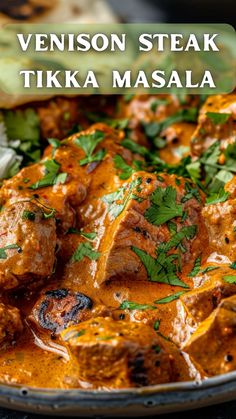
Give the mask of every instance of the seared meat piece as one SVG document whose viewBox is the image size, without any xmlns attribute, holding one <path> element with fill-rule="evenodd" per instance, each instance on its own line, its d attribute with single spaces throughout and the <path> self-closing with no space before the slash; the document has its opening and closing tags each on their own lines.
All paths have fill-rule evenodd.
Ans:
<svg viewBox="0 0 236 419">
<path fill-rule="evenodd" d="M 201 214 L 201 196 L 197 189 L 184 180 L 173 175 L 156 175 L 143 172 L 137 172 L 130 178 L 129 182 L 116 192 L 102 198 L 107 204 L 108 212 L 106 224 L 107 230 L 99 248 L 101 255 L 98 261 L 98 267 L 99 271 L 97 277 L 98 284 L 114 279 L 146 280 L 148 278 L 153 281 L 168 283 L 168 273 L 173 279 L 174 275 L 170 275 L 169 265 L 174 265 L 177 261 L 177 254 L 183 263 L 183 273 L 189 274 L 195 259 L 204 251 L 205 256 L 208 243 L 207 235 Z M 154 269 L 154 260 L 149 261 L 150 257 L 160 260 L 156 266 L 156 274 L 152 275 L 149 271 L 149 267 Z M 147 262 L 142 264 L 144 258 Z M 164 266 L 166 261 L 169 262 Z"/>
<path fill-rule="evenodd" d="M 175 374 L 172 356 L 165 350 L 165 343 L 162 338 L 158 337 L 153 329 L 148 326 L 141 324 L 122 321 L 116 321 L 110 318 L 103 318 L 99 317 L 82 323 L 76 327 L 72 327 L 61 332 L 62 339 L 66 342 L 75 358 L 77 359 L 78 377 L 79 378 L 93 384 L 96 387 L 122 388 L 123 387 L 139 387 L 145 385 L 149 385 L 168 382 L 175 380 Z"/>
<path fill-rule="evenodd" d="M 197 128 L 192 137 L 191 147 L 193 155 L 199 156 L 213 144 L 216 140 L 220 140 L 222 149 L 225 149 L 228 144 L 235 142 L 236 128 L 236 94 L 229 94 L 227 95 L 220 95 L 210 96 L 202 107 L 200 111 Z"/>
<path fill-rule="evenodd" d="M 183 348 L 191 357 L 193 360 L 203 368 L 206 374 L 213 375 L 222 374 L 236 369 L 236 296 L 232 296 L 222 301 L 219 306 L 207 319 L 202 322 L 196 331 L 186 343 Z"/>
<path fill-rule="evenodd" d="M 161 123 L 171 116 L 176 114 L 181 108 L 187 108 L 196 106 L 198 103 L 198 97 L 186 96 L 185 104 L 181 106 L 180 101 L 176 95 L 170 95 L 160 94 L 158 95 L 134 95 L 129 101 L 121 100 L 120 103 L 118 116 L 129 119 L 130 138 L 139 143 L 150 147 L 150 144 L 147 140 L 148 130 L 144 129 L 146 124 L 153 124 L 153 129 L 155 132 L 155 124 L 158 129 L 158 123 Z M 179 161 L 181 157 L 178 154 L 177 148 L 182 147 L 190 146 L 190 138 L 195 128 L 195 124 L 181 122 L 176 124 L 174 119 L 167 126 L 167 128 L 163 129 L 155 135 L 150 135 L 151 141 L 155 143 L 155 138 L 163 138 L 162 144 L 161 157 L 170 163 L 174 163 Z M 155 146 L 159 149 L 159 144 Z"/>
<path fill-rule="evenodd" d="M 19 333 L 23 330 L 23 325 L 21 320 L 20 313 L 18 309 L 2 303 L 0 303 L 0 345 L 1 345 L 5 342 L 11 340 Z"/>
<path fill-rule="evenodd" d="M 209 236 L 209 240 L 210 246 L 213 252 L 215 251 L 220 254 L 228 257 L 232 262 L 236 260 L 236 234 L 234 230 L 236 223 L 236 210 L 235 199 L 228 199 L 226 202 L 208 205 L 203 208 L 202 213 L 208 232 Z"/>
<path fill-rule="evenodd" d="M 180 300 L 184 306 L 190 316 L 198 323 L 202 321 L 208 317 L 216 307 L 220 304 L 221 300 L 232 295 L 236 294 L 236 285 L 231 283 L 225 282 L 221 277 L 214 274 L 209 282 L 208 280 L 204 285 L 185 294 L 180 297 Z"/>
<path fill-rule="evenodd" d="M 46 291 L 39 300 L 34 307 L 30 319 L 37 323 L 42 328 L 50 331 L 56 334 L 70 325 L 76 324 L 86 319 L 90 314 L 93 303 L 90 298 L 81 293 L 74 293 L 66 289 L 56 289 L 54 290 Z"/>
<path fill-rule="evenodd" d="M 177 315 L 174 321 L 173 328 L 172 339 L 178 346 L 182 346 L 196 329 L 200 322 L 206 319 L 218 306 L 223 299 L 236 294 L 236 284 L 226 282 L 222 278 L 222 276 L 227 274 L 226 270 L 223 274 L 220 268 L 216 271 L 212 271 L 210 278 L 201 286 L 182 295 L 177 303 Z"/>
<path fill-rule="evenodd" d="M 41 134 L 44 139 L 51 138 L 63 139 L 67 136 L 69 132 L 75 125 L 79 123 L 79 115 L 78 102 L 77 98 L 68 98 L 58 97 L 46 102 L 40 103 L 36 108 L 40 120 Z"/>
<path fill-rule="evenodd" d="M 44 278 L 52 274 L 55 259 L 56 233 L 55 218 L 45 218 L 43 210 L 35 204 L 29 201 L 20 201 L 3 208 L 0 214 L 0 224 L 1 228 L 0 243 L 0 288 L 9 289 L 24 285 L 28 282 Z"/>
<path fill-rule="evenodd" d="M 172 125 L 165 129 L 162 133 L 161 137 L 166 141 L 166 145 L 160 151 L 160 158 L 170 164 L 175 164 L 179 162 L 182 158 L 189 154 L 190 150 L 190 139 L 195 129 L 195 125 L 190 123 L 185 122 L 181 122 Z"/>
<path fill-rule="evenodd" d="M 53 150 L 51 146 L 46 149 L 44 160 L 39 163 L 24 168 L 15 176 L 4 182 L 0 192 L 0 198 L 2 203 L 15 201 L 16 199 L 28 199 L 36 196 L 38 200 L 51 208 L 56 210 L 57 226 L 59 232 L 67 232 L 69 228 L 74 227 L 76 216 L 75 212 L 78 208 L 86 199 L 89 187 L 96 182 L 96 171 L 103 163 L 103 169 L 99 172 L 100 176 L 99 180 L 104 193 L 104 182 L 111 183 L 112 187 L 116 181 L 114 177 L 117 171 L 114 164 L 113 157 L 117 154 L 121 155 L 129 164 L 132 159 L 132 155 L 130 151 L 123 148 L 120 144 L 122 138 L 117 132 L 103 124 L 96 124 L 89 129 L 73 136 L 64 141 L 60 146 Z M 94 155 L 99 153 L 99 157 L 93 160 L 89 154 L 90 152 Z M 97 190 L 90 191 L 91 195 L 90 198 L 97 194 Z M 90 143 L 87 150 L 86 143 Z"/>
</svg>

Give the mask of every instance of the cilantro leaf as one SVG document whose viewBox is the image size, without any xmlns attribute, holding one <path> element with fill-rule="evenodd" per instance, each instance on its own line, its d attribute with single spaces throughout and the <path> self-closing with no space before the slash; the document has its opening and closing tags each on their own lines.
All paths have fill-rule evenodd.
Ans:
<svg viewBox="0 0 236 419">
<path fill-rule="evenodd" d="M 149 280 L 153 282 L 164 283 L 171 285 L 183 287 L 188 289 L 188 287 L 184 282 L 179 279 L 176 273 L 176 266 L 173 262 L 178 258 L 178 255 L 173 254 L 168 256 L 164 253 L 161 253 L 156 259 L 151 256 L 144 251 L 136 247 L 132 246 L 132 249 L 137 256 L 139 257 L 143 264 L 146 269 L 148 276 Z"/>
<path fill-rule="evenodd" d="M 128 165 L 120 155 L 116 154 L 113 159 L 115 164 L 115 168 L 122 170 L 119 176 L 120 179 L 125 180 L 129 178 L 135 171 L 132 167 Z"/>
<path fill-rule="evenodd" d="M 207 267 L 202 270 L 201 269 L 199 273 L 201 274 L 204 274 L 211 271 L 212 271 L 220 268 L 217 266 L 209 266 Z"/>
<path fill-rule="evenodd" d="M 97 234 L 94 232 L 90 232 L 92 233 L 80 231 L 79 234 L 83 237 L 87 239 L 92 241 L 96 239 L 95 238 L 97 237 Z"/>
<path fill-rule="evenodd" d="M 54 158 L 56 150 L 61 146 L 61 142 L 58 139 L 54 138 L 49 138 L 48 141 L 49 143 L 52 147 L 52 155 Z"/>
<path fill-rule="evenodd" d="M 154 306 L 152 306 L 148 304 L 141 304 L 125 300 L 125 301 L 122 302 L 119 308 L 121 310 L 126 310 L 124 309 L 133 310 L 147 310 L 149 309 L 154 310 L 157 308 Z"/>
<path fill-rule="evenodd" d="M 186 226 L 182 227 L 180 231 L 173 235 L 167 243 L 163 243 L 159 246 L 158 250 L 162 252 L 167 252 L 174 248 L 177 248 L 181 243 L 183 239 L 185 239 L 189 240 L 193 239 L 195 235 L 197 230 L 197 226 L 196 225 L 192 225 L 190 226 Z"/>
<path fill-rule="evenodd" d="M 51 160 L 47 160 L 44 162 L 45 170 L 45 174 L 43 178 L 39 180 L 35 183 L 30 186 L 28 187 L 33 190 L 37 189 L 54 185 L 61 183 L 64 184 L 67 178 L 67 173 L 59 173 L 60 168 L 60 164 L 56 162 L 57 161 L 53 159 Z"/>
<path fill-rule="evenodd" d="M 83 149 L 84 152 L 86 157 L 84 159 L 80 160 L 80 164 L 81 166 L 95 161 L 101 161 L 104 157 L 107 151 L 103 150 L 99 150 L 94 156 L 93 153 L 98 144 L 104 139 L 105 135 L 102 131 L 96 131 L 90 134 L 81 135 L 75 139 L 75 144 Z"/>
<path fill-rule="evenodd" d="M 175 189 L 171 186 L 169 186 L 165 189 L 159 187 L 154 191 L 150 198 L 151 202 L 150 207 L 146 211 L 144 215 L 147 220 L 152 224 L 157 225 L 161 225 L 170 220 L 183 214 L 182 206 L 176 203 L 176 198 L 177 194 Z"/>
<path fill-rule="evenodd" d="M 175 293 L 161 299 L 154 301 L 155 304 L 165 304 L 173 301 L 178 299 L 181 295 L 182 295 L 187 291 L 180 291 L 176 293 Z"/>
<path fill-rule="evenodd" d="M 211 112 L 207 112 L 206 115 L 212 122 L 215 125 L 221 125 L 226 123 L 230 117 L 232 115 L 229 113 L 225 113 Z"/>
<path fill-rule="evenodd" d="M 201 263 L 201 256 L 200 256 L 195 259 L 194 266 L 190 273 L 189 272 L 188 277 L 192 278 L 193 277 L 197 275 L 200 271 Z"/>
<path fill-rule="evenodd" d="M 29 221 L 34 221 L 35 219 L 35 213 L 27 210 L 24 210 L 22 215 L 22 219 L 31 220 Z"/>
<path fill-rule="evenodd" d="M 133 192 L 134 188 L 138 186 L 142 180 L 143 179 L 139 178 L 132 181 L 127 185 L 125 185 L 120 188 L 116 191 L 110 194 L 103 196 L 102 201 L 106 203 L 108 206 L 108 211 L 110 215 L 112 218 L 116 218 L 122 213 L 130 199 L 137 199 L 137 198 Z"/>
<path fill-rule="evenodd" d="M 143 122 L 144 130 L 146 135 L 151 138 L 155 137 L 171 125 L 175 123 L 184 121 L 187 122 L 194 122 L 197 120 L 197 116 L 198 112 L 197 108 L 188 108 L 186 109 L 181 109 L 179 110 L 174 114 L 168 117 L 162 121 L 160 122 L 148 122 L 150 123 Z"/>
<path fill-rule="evenodd" d="M 212 193 L 208 198 L 207 196 L 206 203 L 207 205 L 212 204 L 220 203 L 224 202 L 228 199 L 229 195 L 230 194 L 223 189 L 225 188 L 221 188 L 218 193 Z"/>
<path fill-rule="evenodd" d="M 91 245 L 90 243 L 81 243 L 77 248 L 71 258 L 71 262 L 78 262 L 82 260 L 85 257 L 89 258 L 91 260 L 96 260 L 100 257 L 100 253 L 94 250 Z"/>
<path fill-rule="evenodd" d="M 7 131 L 7 135 L 9 139 L 14 140 L 18 139 L 22 141 L 30 141 L 30 142 L 38 145 L 40 137 L 40 124 L 39 118 L 36 112 L 31 108 L 25 110 L 7 111 L 4 114 L 4 120 Z"/>
<path fill-rule="evenodd" d="M 8 256 L 7 255 L 6 251 L 9 249 L 17 249 L 17 251 L 21 251 L 22 250 L 20 246 L 16 244 L 10 244 L 12 245 L 8 245 L 2 248 L 0 248 L 0 259 L 7 259 Z"/>
<path fill-rule="evenodd" d="M 228 283 L 232 284 L 236 284 L 236 275 L 225 275 L 227 276 L 223 276 L 223 280 Z"/>
</svg>

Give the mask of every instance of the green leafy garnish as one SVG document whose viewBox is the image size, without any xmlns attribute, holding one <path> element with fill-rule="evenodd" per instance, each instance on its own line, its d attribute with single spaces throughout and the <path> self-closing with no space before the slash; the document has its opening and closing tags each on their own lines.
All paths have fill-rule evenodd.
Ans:
<svg viewBox="0 0 236 419">
<path fill-rule="evenodd" d="M 228 283 L 232 284 L 236 284 L 236 275 L 226 275 L 228 276 L 223 276 L 223 280 Z"/>
<path fill-rule="evenodd" d="M 206 203 L 207 205 L 212 204 L 220 203 L 224 202 L 228 199 L 229 195 L 230 194 L 223 189 L 225 188 L 223 188 L 219 190 L 219 192 L 211 194 L 207 199 L 206 197 Z"/>
<path fill-rule="evenodd" d="M 43 178 L 30 186 L 28 187 L 31 189 L 37 189 L 54 185 L 59 184 L 64 184 L 67 178 L 67 173 L 59 173 L 60 168 L 60 164 L 56 162 L 57 161 L 53 159 L 51 160 L 47 160 L 44 162 L 45 170 L 45 174 Z"/>
<path fill-rule="evenodd" d="M 92 162 L 97 162 L 101 161 L 104 157 L 106 153 L 107 152 L 103 149 L 99 150 L 97 153 L 93 154 L 94 151 L 98 144 L 104 139 L 105 135 L 102 131 L 95 131 L 94 133 L 85 135 L 81 135 L 77 138 L 75 140 L 75 144 L 83 149 L 84 152 L 86 156 L 85 158 L 80 160 L 80 165 L 82 166 Z"/>
<path fill-rule="evenodd" d="M 235 261 L 229 265 L 230 268 L 235 270 L 236 268 L 236 261 Z"/>
<path fill-rule="evenodd" d="M 228 120 L 230 118 L 231 114 L 227 113 L 209 112 L 207 112 L 206 115 L 212 122 L 215 125 L 220 125 L 225 124 Z"/>
<path fill-rule="evenodd" d="M 135 171 L 132 167 L 127 164 L 121 156 L 117 154 L 118 155 L 115 155 L 113 159 L 115 164 L 115 168 L 116 168 L 122 171 L 121 172 L 119 176 L 120 179 L 125 180 L 129 178 Z"/>
<path fill-rule="evenodd" d="M 163 99 L 165 98 L 161 99 L 161 98 L 158 99 L 159 98 L 155 99 L 151 102 L 151 106 L 150 107 L 153 112 L 156 112 L 157 107 L 161 106 L 166 105 L 169 103 L 168 99 Z"/>
<path fill-rule="evenodd" d="M 143 122 L 144 130 L 147 137 L 154 138 L 171 125 L 175 123 L 184 121 L 187 122 L 195 122 L 197 119 L 197 115 L 198 111 L 197 108 L 190 108 L 186 109 L 181 109 L 179 110 L 174 114 L 168 117 L 164 120 L 160 122 L 151 122 L 149 123 Z"/>
<path fill-rule="evenodd" d="M 154 323 L 153 327 L 155 331 L 158 331 L 160 327 L 161 320 L 159 319 L 157 319 Z"/>
<path fill-rule="evenodd" d="M 122 213 L 130 199 L 136 199 L 136 197 L 134 191 L 136 187 L 138 187 L 142 181 L 142 180 L 143 179 L 139 178 L 132 181 L 127 185 L 125 185 L 120 188 L 116 191 L 103 197 L 102 200 L 104 202 L 108 205 L 108 211 L 110 215 L 112 218 L 116 218 Z"/>
<path fill-rule="evenodd" d="M 49 143 L 52 147 L 52 155 L 54 158 L 56 150 L 61 146 L 61 142 L 58 139 L 54 138 L 49 138 L 48 141 Z"/>
<path fill-rule="evenodd" d="M 82 260 L 85 257 L 89 258 L 91 260 L 96 260 L 100 257 L 100 253 L 94 250 L 91 245 L 90 243 L 81 243 L 77 248 L 71 258 L 71 262 L 78 262 Z"/>
<path fill-rule="evenodd" d="M 220 268 L 217 266 L 209 266 L 205 268 L 198 273 L 203 274 L 204 274 L 211 271 L 218 269 Z"/>
<path fill-rule="evenodd" d="M 8 255 L 7 257 L 7 253 L 6 251 L 10 249 L 17 249 L 18 252 L 22 251 L 21 247 L 19 245 L 15 244 L 10 244 L 12 245 L 8 245 L 2 248 L 0 248 L 0 259 L 7 259 Z"/>
<path fill-rule="evenodd" d="M 169 303 L 173 301 L 178 299 L 181 295 L 185 293 L 187 291 L 180 291 L 176 293 L 155 301 L 153 302 L 156 304 L 164 304 Z"/>
<path fill-rule="evenodd" d="M 193 225 L 189 226 L 185 226 L 181 228 L 181 230 L 171 237 L 171 238 L 168 243 L 163 243 L 159 246 L 159 250 L 166 252 L 170 251 L 173 248 L 177 248 L 181 243 L 183 239 L 185 239 L 189 240 L 193 239 L 195 235 L 197 230 L 197 226 Z"/>
<path fill-rule="evenodd" d="M 35 213 L 27 210 L 24 210 L 22 215 L 22 219 L 31 220 L 29 221 L 34 221 L 35 219 Z"/>
<path fill-rule="evenodd" d="M 81 231 L 78 233 L 83 237 L 87 239 L 92 241 L 95 240 L 95 239 L 97 235 L 95 232 L 90 232 L 92 233 L 86 232 L 88 233 Z"/>
<path fill-rule="evenodd" d="M 54 208 L 50 208 L 50 211 L 49 212 L 45 212 L 44 210 L 43 217 L 45 219 L 49 219 L 55 217 L 56 211 Z"/>
<path fill-rule="evenodd" d="M 152 224 L 157 225 L 161 225 L 170 220 L 176 217 L 182 216 L 183 212 L 181 205 L 177 204 L 176 199 L 177 194 L 175 189 L 171 186 L 169 186 L 165 189 L 159 187 L 154 191 L 150 198 L 151 202 L 151 206 L 146 211 L 144 215 L 147 220 Z"/>
<path fill-rule="evenodd" d="M 195 259 L 194 266 L 190 273 L 189 272 L 188 277 L 192 278 L 193 277 L 197 275 L 200 271 L 201 263 L 201 256 L 200 256 Z"/>
<path fill-rule="evenodd" d="M 146 310 L 150 309 L 151 310 L 155 310 L 156 308 L 157 307 L 147 304 L 141 304 L 125 300 L 125 301 L 122 302 L 119 308 L 121 310 L 126 310 L 124 309 L 133 310 Z"/>
</svg>

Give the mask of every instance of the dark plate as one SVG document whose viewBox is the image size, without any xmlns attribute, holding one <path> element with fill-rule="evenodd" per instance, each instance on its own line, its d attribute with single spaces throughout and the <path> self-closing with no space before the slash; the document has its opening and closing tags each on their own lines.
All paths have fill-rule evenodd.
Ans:
<svg viewBox="0 0 236 419">
<path fill-rule="evenodd" d="M 0 385 L 0 406 L 20 410 L 27 412 L 38 413 L 68 417 L 69 416 L 80 417 L 107 416 L 114 417 L 123 416 L 130 417 L 145 416 L 177 411 L 192 409 L 232 400 L 236 398 L 236 371 L 230 373 L 208 379 L 200 383 L 190 382 L 166 384 L 137 389 L 132 389 L 120 391 L 96 391 L 35 389 L 26 387 L 4 385 Z"/>
</svg>

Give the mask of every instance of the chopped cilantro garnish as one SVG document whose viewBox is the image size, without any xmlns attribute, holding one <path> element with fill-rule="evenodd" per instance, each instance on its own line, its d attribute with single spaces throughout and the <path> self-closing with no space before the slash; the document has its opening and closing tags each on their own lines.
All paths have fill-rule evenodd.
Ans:
<svg viewBox="0 0 236 419">
<path fill-rule="evenodd" d="M 161 299 L 154 301 L 155 304 L 164 304 L 169 303 L 173 301 L 178 299 L 181 295 L 185 293 L 187 291 L 180 291 L 176 293 L 175 293 Z"/>
<path fill-rule="evenodd" d="M 161 106 L 166 105 L 169 103 L 168 99 L 160 98 L 156 98 L 158 99 L 154 99 L 151 103 L 150 109 L 154 112 L 156 112 L 157 108 L 157 107 Z"/>
<path fill-rule="evenodd" d="M 228 198 L 229 197 L 229 193 L 224 190 L 224 188 L 221 188 L 218 193 L 214 193 L 209 196 L 206 200 L 206 204 L 213 204 L 225 202 Z"/>
<path fill-rule="evenodd" d="M 234 263 L 231 263 L 229 267 L 230 267 L 230 268 L 235 270 L 236 268 L 236 261 L 232 262 Z"/>
<path fill-rule="evenodd" d="M 209 112 L 207 112 L 206 115 L 212 122 L 215 125 L 221 125 L 226 123 L 231 115 L 232 114 L 227 113 Z"/>
<path fill-rule="evenodd" d="M 8 245 L 2 248 L 0 248 L 0 259 L 7 259 L 8 255 L 7 257 L 7 253 L 6 251 L 10 249 L 17 249 L 18 252 L 21 252 L 22 250 L 20 246 L 16 244 L 10 244 L 12 245 Z"/>
<path fill-rule="evenodd" d="M 121 310 L 126 310 L 124 309 L 133 310 L 146 310 L 150 309 L 151 310 L 155 310 L 156 308 L 157 307 L 147 304 L 141 304 L 125 300 L 125 301 L 122 302 L 119 308 Z"/>
<path fill-rule="evenodd" d="M 104 196 L 102 199 L 108 206 L 108 211 L 110 215 L 112 218 L 116 218 L 122 213 L 130 199 L 134 199 L 135 194 L 133 193 L 136 186 L 137 187 L 142 181 L 141 177 L 137 179 L 133 181 L 132 181 L 127 185 L 125 185 L 114 192 L 110 194 Z"/>
<path fill-rule="evenodd" d="M 97 162 L 101 161 L 104 157 L 106 153 L 107 152 L 103 149 L 99 150 L 97 153 L 93 154 L 94 151 L 98 144 L 104 139 L 105 135 L 102 131 L 96 131 L 90 134 L 82 135 L 75 139 L 75 144 L 83 149 L 84 152 L 86 156 L 85 158 L 80 160 L 80 164 L 81 166 L 92 162 Z"/>
<path fill-rule="evenodd" d="M 100 253 L 94 250 L 91 245 L 90 243 L 81 243 L 77 248 L 71 258 L 71 262 L 77 262 L 81 261 L 84 257 L 86 257 L 92 260 L 96 260 L 100 257 Z"/>
<path fill-rule="evenodd" d="M 115 155 L 113 159 L 115 164 L 115 168 L 116 168 L 122 171 L 121 172 L 119 176 L 120 179 L 125 180 L 129 178 L 135 171 L 132 167 L 127 164 L 121 156 L 117 154 L 118 155 Z"/>
<path fill-rule="evenodd" d="M 192 278 L 193 277 L 197 275 L 200 271 L 201 263 L 201 256 L 200 256 L 196 258 L 194 264 L 193 268 L 189 274 L 188 273 L 188 277 Z"/>
<path fill-rule="evenodd" d="M 160 122 L 148 122 L 150 123 L 143 122 L 144 130 L 147 137 L 154 138 L 171 125 L 175 123 L 184 121 L 187 122 L 195 122 L 197 118 L 197 114 L 198 112 L 197 108 L 190 108 L 186 109 L 181 109 L 179 110 L 174 114 L 168 117 L 167 118 Z"/>
<path fill-rule="evenodd" d="M 154 322 L 154 326 L 153 327 L 155 331 L 158 331 L 160 327 L 161 320 L 159 319 L 158 319 Z"/>
<path fill-rule="evenodd" d="M 35 219 L 35 213 L 27 210 L 24 210 L 22 215 L 22 219 L 31 220 L 29 221 L 34 221 Z"/>
<path fill-rule="evenodd" d="M 163 252 L 167 252 L 174 248 L 177 248 L 181 243 L 183 239 L 185 239 L 189 240 L 193 239 L 195 235 L 197 230 L 197 226 L 196 225 L 192 225 L 190 226 L 186 226 L 182 227 L 180 231 L 179 231 L 174 235 L 170 238 L 169 242 L 160 244 L 159 249 L 159 250 Z"/>
<path fill-rule="evenodd" d="M 87 239 L 92 241 L 95 240 L 95 239 L 97 235 L 95 232 L 86 232 L 80 231 L 79 234 L 83 237 Z"/>
<path fill-rule="evenodd" d="M 58 139 L 54 138 L 49 138 L 48 141 L 49 143 L 52 147 L 52 157 L 56 156 L 55 155 L 56 150 L 61 146 L 61 142 Z"/>
<path fill-rule="evenodd" d="M 67 178 L 67 173 L 59 173 L 60 168 L 60 164 L 58 163 L 53 159 L 51 160 L 46 160 L 44 163 L 45 169 L 45 174 L 43 178 L 30 186 L 28 187 L 31 189 L 37 189 L 54 185 L 61 183 L 64 184 Z"/>
<path fill-rule="evenodd" d="M 227 276 L 223 276 L 223 280 L 228 283 L 232 284 L 236 284 L 236 275 L 225 275 Z"/>
<path fill-rule="evenodd" d="M 204 274 L 211 271 L 218 269 L 220 268 L 217 266 L 209 266 L 205 268 L 198 273 L 203 274 Z"/>
<path fill-rule="evenodd" d="M 170 220 L 176 217 L 182 216 L 183 212 L 181 205 L 177 204 L 176 199 L 177 194 L 175 189 L 171 186 L 169 186 L 165 189 L 159 187 L 154 191 L 150 198 L 151 202 L 150 207 L 146 211 L 144 215 L 147 220 L 151 223 L 155 225 L 161 225 Z"/>
</svg>

